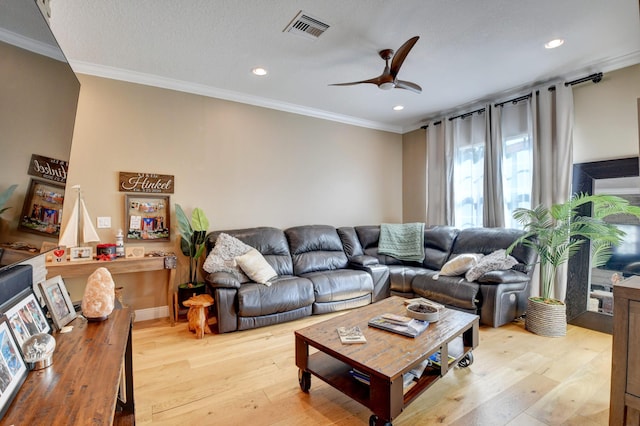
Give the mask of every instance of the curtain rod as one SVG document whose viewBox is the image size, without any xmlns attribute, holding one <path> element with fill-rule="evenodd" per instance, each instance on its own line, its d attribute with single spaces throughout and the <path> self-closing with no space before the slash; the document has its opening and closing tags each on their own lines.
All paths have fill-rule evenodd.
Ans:
<svg viewBox="0 0 640 426">
<path fill-rule="evenodd" d="M 576 85 L 584 82 L 591 81 L 594 83 L 598 83 L 602 81 L 603 75 L 602 71 L 597 73 L 594 73 L 584 77 L 564 83 L 565 87 Z M 502 102 L 494 104 L 494 106 L 503 106 L 503 105 L 511 102 L 515 104 L 523 100 L 529 99 L 533 94 L 529 94 L 512 99 Z M 477 112 L 479 113 L 484 112 L 485 108 L 481 108 L 481 109 L 474 111 L 449 118 L 450 121 L 459 118 L 465 118 Z M 550 86 L 548 90 L 553 91 L 555 90 L 555 86 Z M 432 124 L 436 125 L 441 124 L 441 120 Z M 429 125 L 425 125 L 420 127 L 425 130 Z"/>
</svg>

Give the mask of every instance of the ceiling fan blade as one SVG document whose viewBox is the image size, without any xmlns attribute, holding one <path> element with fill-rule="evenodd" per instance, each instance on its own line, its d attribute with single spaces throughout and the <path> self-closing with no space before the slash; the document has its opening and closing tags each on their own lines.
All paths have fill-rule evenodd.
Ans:
<svg viewBox="0 0 640 426">
<path fill-rule="evenodd" d="M 395 78 L 408 54 L 418 40 L 420 36 L 415 36 L 408 40 L 398 49 L 393 57 L 390 70 L 390 74 Z"/>
<path fill-rule="evenodd" d="M 331 86 L 347 86 L 368 83 L 379 85 L 380 83 L 380 77 L 370 79 L 361 81 L 343 83 L 329 84 Z"/>
<path fill-rule="evenodd" d="M 416 93 L 421 93 L 422 89 L 420 86 L 414 83 L 406 81 L 398 80 L 396 80 L 396 88 L 404 89 L 409 90 Z"/>
</svg>

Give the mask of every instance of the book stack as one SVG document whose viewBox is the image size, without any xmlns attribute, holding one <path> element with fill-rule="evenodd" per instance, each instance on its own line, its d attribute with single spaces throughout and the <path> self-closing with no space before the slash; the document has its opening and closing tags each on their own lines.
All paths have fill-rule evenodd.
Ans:
<svg viewBox="0 0 640 426">
<path fill-rule="evenodd" d="M 367 385 L 370 385 L 370 375 L 354 368 L 349 371 L 350 375 L 355 379 L 358 381 Z"/>
<path fill-rule="evenodd" d="M 371 319 L 368 323 L 369 326 L 389 331 L 410 337 L 415 337 L 419 335 L 427 329 L 429 322 L 419 320 L 393 314 L 385 313 Z"/>
<path fill-rule="evenodd" d="M 428 359 L 430 363 L 437 366 L 441 366 L 441 353 L 438 351 L 430 356 Z M 448 354 L 448 364 L 446 365 L 449 365 L 457 359 L 453 356 Z"/>
</svg>

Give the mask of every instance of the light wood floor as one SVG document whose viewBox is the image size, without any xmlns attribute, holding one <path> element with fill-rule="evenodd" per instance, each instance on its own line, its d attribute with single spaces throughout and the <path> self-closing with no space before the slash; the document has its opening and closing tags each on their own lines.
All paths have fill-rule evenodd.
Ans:
<svg viewBox="0 0 640 426">
<path fill-rule="evenodd" d="M 201 340 L 196 340 L 184 321 L 171 328 L 168 319 L 135 323 L 133 337 L 136 420 L 139 425 L 296 425 L 367 425 L 371 412 L 313 376 L 310 393 L 305 394 L 299 388 L 294 357 L 294 330 L 327 319 L 330 315 L 321 315 L 297 321 L 248 331 L 206 336 Z M 608 425 L 612 339 L 610 335 L 571 326 L 564 338 L 545 338 L 525 331 L 522 323 L 516 322 L 496 329 L 480 327 L 480 344 L 474 352 L 475 363 L 466 369 L 456 368 L 417 399 L 392 423 L 396 426 L 423 425 L 511 425 L 518 426 L 541 425 Z"/>
</svg>

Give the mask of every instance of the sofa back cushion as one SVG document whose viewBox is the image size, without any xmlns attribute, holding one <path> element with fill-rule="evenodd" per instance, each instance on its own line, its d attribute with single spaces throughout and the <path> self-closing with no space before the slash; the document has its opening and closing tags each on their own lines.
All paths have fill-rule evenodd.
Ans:
<svg viewBox="0 0 640 426">
<path fill-rule="evenodd" d="M 507 248 L 518 238 L 523 234 L 523 230 L 503 228 L 468 228 L 460 231 L 452 249 L 452 257 L 459 254 L 466 253 L 481 253 L 487 255 L 497 250 Z M 533 265 L 536 260 L 537 256 L 534 250 L 528 247 L 519 244 L 510 254 L 519 262 L 518 269 L 527 273 L 533 269 Z"/>
<path fill-rule="evenodd" d="M 439 270 L 449 257 L 454 242 L 458 233 L 458 229 L 448 226 L 433 226 L 425 228 L 424 244 L 425 248 L 425 258 L 421 265 L 414 262 L 404 262 L 389 256 L 378 254 L 378 243 L 380 232 L 380 226 L 374 225 L 372 226 L 360 226 L 354 227 L 362 248 L 365 254 L 377 257 L 381 263 L 389 265 L 404 264 L 412 266 L 423 266 L 428 269 Z"/>
<path fill-rule="evenodd" d="M 423 266 L 428 269 L 435 270 L 440 270 L 448 259 L 455 241 L 457 238 L 459 230 L 453 227 L 440 225 L 442 226 L 432 226 L 425 229 L 425 258 L 423 262 Z"/>
<path fill-rule="evenodd" d="M 348 258 L 350 259 L 356 256 L 360 256 L 364 254 L 363 249 L 361 245 L 354 227 L 339 227 L 337 231 L 342 243 L 344 251 Z"/>
<path fill-rule="evenodd" d="M 293 275 L 293 266 L 288 244 L 284 232 L 280 229 L 269 227 L 256 227 L 254 228 L 218 231 L 208 234 L 206 241 L 207 255 L 213 248 L 218 235 L 223 232 L 236 238 L 248 245 L 258 250 L 275 271 L 279 275 Z"/>
<path fill-rule="evenodd" d="M 347 257 L 343 249 L 342 243 L 335 227 L 327 225 L 308 225 L 289 228 L 284 231 L 289 244 L 293 265 L 294 274 L 299 275 L 310 272 L 340 269 L 346 267 L 348 262 Z"/>
</svg>

